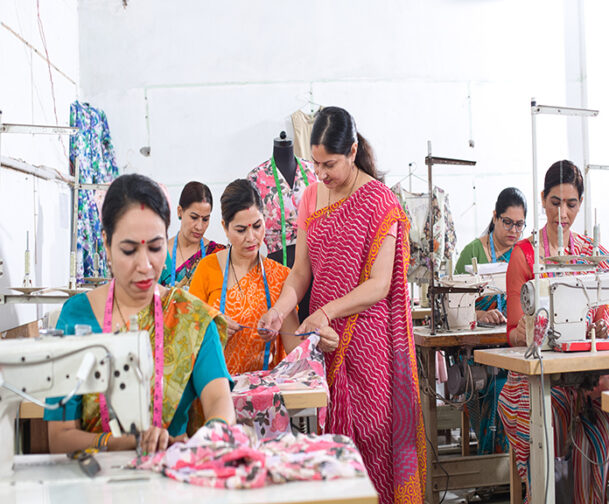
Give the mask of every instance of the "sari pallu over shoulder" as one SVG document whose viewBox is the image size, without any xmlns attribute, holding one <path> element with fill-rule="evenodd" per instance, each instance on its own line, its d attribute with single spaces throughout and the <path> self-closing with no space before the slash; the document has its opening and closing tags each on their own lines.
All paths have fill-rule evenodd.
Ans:
<svg viewBox="0 0 609 504">
<path fill-rule="evenodd" d="M 393 226 L 397 223 L 395 256 L 390 291 L 387 297 L 361 313 L 333 321 L 332 326 L 341 337 L 336 352 L 326 355 L 327 377 L 330 388 L 329 432 L 348 435 L 356 441 L 382 502 L 423 502 L 426 473 L 426 449 L 406 276 L 409 260 L 408 234 L 409 223 L 396 198 L 384 184 L 374 180 L 360 188 L 348 198 L 313 213 L 306 222 L 308 244 L 314 278 L 311 297 L 312 311 L 335 299 L 343 296 L 368 279 L 383 242 Z"/>
<path fill-rule="evenodd" d="M 171 288 L 162 300 L 164 331 L 163 399 L 162 418 L 163 427 L 167 429 L 170 425 L 192 373 L 194 364 L 209 324 L 214 320 L 221 335 L 226 332 L 226 322 L 218 311 L 206 305 L 201 301 L 179 288 Z M 83 403 L 82 425 L 84 430 L 91 432 L 103 432 L 99 404 L 99 394 L 85 394 L 82 399 Z M 151 347 L 154 355 L 154 315 L 151 305 L 138 313 L 138 325 L 140 329 L 148 331 L 150 335 Z M 151 398 L 153 387 L 153 378 L 151 384 Z"/>
</svg>

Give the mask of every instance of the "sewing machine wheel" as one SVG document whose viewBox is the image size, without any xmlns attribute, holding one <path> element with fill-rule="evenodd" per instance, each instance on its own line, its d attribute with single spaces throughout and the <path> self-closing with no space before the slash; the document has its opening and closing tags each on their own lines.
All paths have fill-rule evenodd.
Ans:
<svg viewBox="0 0 609 504">
<path fill-rule="evenodd" d="M 535 293 L 533 284 L 529 282 L 525 282 L 522 287 L 520 296 L 521 300 L 521 304 L 523 311 L 526 315 L 532 316 L 535 311 Z"/>
</svg>

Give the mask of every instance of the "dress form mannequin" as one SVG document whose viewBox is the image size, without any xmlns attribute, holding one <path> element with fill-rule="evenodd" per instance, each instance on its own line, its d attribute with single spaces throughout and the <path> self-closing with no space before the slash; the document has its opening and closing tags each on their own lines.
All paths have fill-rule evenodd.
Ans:
<svg viewBox="0 0 609 504">
<path fill-rule="evenodd" d="M 285 131 L 282 131 L 279 137 L 274 139 L 273 156 L 277 168 L 281 173 L 290 187 L 293 187 L 297 166 L 297 162 L 294 154 L 293 141 L 287 137 Z"/>
<path fill-rule="evenodd" d="M 273 157 L 277 168 L 284 178 L 290 187 L 294 188 L 294 182 L 298 165 L 294 154 L 293 143 L 291 139 L 287 138 L 285 131 L 281 131 L 280 136 L 274 139 Z M 299 319 L 301 322 L 309 315 L 309 310 L 310 286 L 302 301 L 299 304 Z M 287 257 L 287 266 L 291 268 L 293 265 L 295 257 L 295 245 L 291 244 L 286 247 Z M 283 250 L 279 250 L 268 254 L 268 257 L 280 263 L 283 263 Z"/>
</svg>

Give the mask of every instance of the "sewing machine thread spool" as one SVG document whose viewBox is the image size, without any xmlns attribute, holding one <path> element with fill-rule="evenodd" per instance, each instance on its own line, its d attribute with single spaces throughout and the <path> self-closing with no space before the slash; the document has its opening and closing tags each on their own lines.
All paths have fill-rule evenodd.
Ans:
<svg viewBox="0 0 609 504">
<path fill-rule="evenodd" d="M 595 215 L 593 231 L 593 255 L 598 255 L 598 249 L 600 242 L 600 227 L 597 222 L 597 210 L 595 207 Z"/>
<path fill-rule="evenodd" d="M 596 329 L 594 325 L 593 325 L 590 332 L 591 346 L 591 352 L 595 353 L 596 351 L 597 353 L 596 342 Z"/>
<path fill-rule="evenodd" d="M 73 250 L 70 254 L 70 271 L 69 288 L 71 289 L 75 289 L 76 287 L 76 254 Z"/>
</svg>

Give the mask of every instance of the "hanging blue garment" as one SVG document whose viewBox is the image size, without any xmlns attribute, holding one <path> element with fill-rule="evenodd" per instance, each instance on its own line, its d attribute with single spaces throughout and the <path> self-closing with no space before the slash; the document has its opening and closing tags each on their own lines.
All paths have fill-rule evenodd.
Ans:
<svg viewBox="0 0 609 504">
<path fill-rule="evenodd" d="M 113 146 L 105 112 L 77 101 L 70 105 L 70 126 L 78 127 L 78 133 L 70 137 L 70 163 L 71 173 L 75 174 L 75 167 L 79 166 L 79 183 L 92 183 L 97 184 L 108 183 L 118 176 L 118 169 L 115 159 Z M 84 277 L 103 276 L 109 276 L 101 232 L 101 216 L 95 200 L 95 191 L 89 190 L 81 190 L 78 195 L 77 252 L 77 269 L 76 276 L 78 283 L 82 282 Z M 94 270 L 94 259 L 95 251 L 100 255 L 99 272 Z"/>
</svg>

